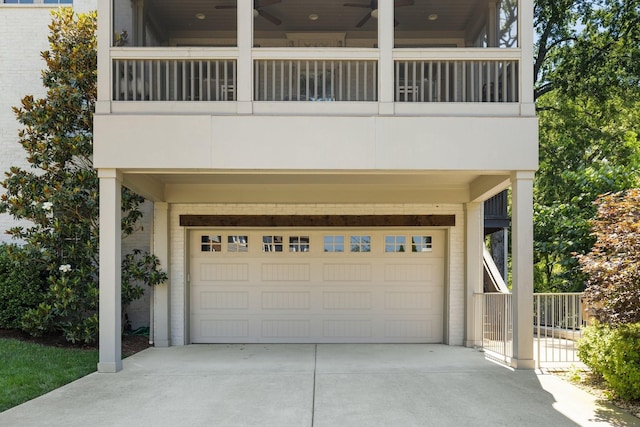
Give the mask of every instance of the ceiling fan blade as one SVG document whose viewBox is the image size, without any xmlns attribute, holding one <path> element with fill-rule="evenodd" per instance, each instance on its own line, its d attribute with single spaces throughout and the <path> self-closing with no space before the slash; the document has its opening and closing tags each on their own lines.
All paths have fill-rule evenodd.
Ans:
<svg viewBox="0 0 640 427">
<path fill-rule="evenodd" d="M 257 0 L 255 8 L 257 9 L 266 7 L 280 3 L 281 3 L 282 0 Z"/>
<path fill-rule="evenodd" d="M 350 7 L 366 8 L 370 8 L 370 5 L 361 4 L 353 3 L 344 3 L 343 6 Z"/>
<path fill-rule="evenodd" d="M 273 15 L 261 9 L 258 9 L 258 11 L 259 15 L 268 20 L 272 23 L 277 26 L 281 25 L 282 21 Z"/>
<path fill-rule="evenodd" d="M 414 0 L 395 0 L 394 5 L 394 7 L 401 7 L 414 5 Z"/>
<path fill-rule="evenodd" d="M 371 12 L 369 12 L 356 26 L 356 28 L 360 28 L 361 27 L 368 22 L 371 17 Z"/>
</svg>

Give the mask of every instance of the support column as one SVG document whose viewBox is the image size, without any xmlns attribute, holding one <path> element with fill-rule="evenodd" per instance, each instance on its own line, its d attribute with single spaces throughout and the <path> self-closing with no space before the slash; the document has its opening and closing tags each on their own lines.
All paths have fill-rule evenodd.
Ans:
<svg viewBox="0 0 640 427">
<path fill-rule="evenodd" d="M 512 188 L 512 276 L 513 284 L 512 288 L 513 322 L 513 353 L 512 366 L 519 369 L 534 369 L 535 365 L 533 357 L 533 184 L 534 172 L 516 172 L 511 176 Z"/>
<path fill-rule="evenodd" d="M 237 35 L 238 53 L 236 89 L 239 114 L 252 114 L 252 105 L 253 83 L 252 73 L 253 63 L 252 55 L 253 41 L 253 2 L 247 1 L 237 1 Z"/>
<path fill-rule="evenodd" d="M 99 356 L 98 371 L 105 373 L 114 373 L 122 370 L 121 349 L 121 184 L 122 180 L 119 172 L 114 169 L 101 169 L 98 171 L 100 195 L 99 222 Z"/>
<path fill-rule="evenodd" d="M 378 67 L 379 71 L 379 114 L 384 115 L 394 115 L 394 66 L 393 57 L 394 35 L 394 2 L 388 1 L 382 1 L 378 3 L 378 44 L 380 55 Z"/>
<path fill-rule="evenodd" d="M 482 346 L 482 327 L 483 323 L 482 314 L 482 300 L 474 295 L 483 292 L 483 264 L 484 226 L 484 202 L 473 202 L 465 204 L 466 237 L 465 252 L 465 279 L 466 283 L 465 310 L 465 317 L 466 321 L 465 332 L 465 347 Z"/>
<path fill-rule="evenodd" d="M 156 347 L 167 347 L 171 345 L 170 340 L 170 280 L 154 287 L 154 300 L 153 304 L 154 316 L 154 343 Z M 161 268 L 170 276 L 169 265 L 169 207 L 168 203 L 160 202 L 154 202 L 154 220 L 153 247 L 154 255 L 159 258 Z"/>
</svg>

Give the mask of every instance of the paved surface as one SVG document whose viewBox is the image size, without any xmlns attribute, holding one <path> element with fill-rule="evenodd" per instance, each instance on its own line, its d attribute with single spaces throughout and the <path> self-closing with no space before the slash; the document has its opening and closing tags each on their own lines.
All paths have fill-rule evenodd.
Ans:
<svg viewBox="0 0 640 427">
<path fill-rule="evenodd" d="M 0 414 L 0 426 L 272 426 L 276 427 L 459 426 L 640 426 L 640 420 L 605 403 L 596 402 L 593 397 L 551 375 L 538 375 L 533 371 L 514 371 L 485 360 L 483 353 L 472 349 L 439 345 L 195 345 L 162 349 L 151 348 L 125 360 L 123 372 L 115 374 L 92 374 L 57 390 Z"/>
</svg>

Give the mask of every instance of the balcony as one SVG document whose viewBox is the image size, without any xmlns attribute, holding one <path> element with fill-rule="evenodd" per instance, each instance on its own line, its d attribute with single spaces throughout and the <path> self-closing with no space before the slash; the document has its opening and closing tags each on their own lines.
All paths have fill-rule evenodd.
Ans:
<svg viewBox="0 0 640 427">
<path fill-rule="evenodd" d="M 255 0 L 252 16 L 241 14 L 249 11 L 246 5 L 230 0 L 190 0 L 187 8 L 183 2 L 166 0 L 135 7 L 132 12 L 118 2 L 114 3 L 114 38 L 111 50 L 110 101 L 114 102 L 114 112 L 140 111 L 173 111 L 234 113 L 236 102 L 253 102 L 252 112 L 285 110 L 338 112 L 345 111 L 373 112 L 380 103 L 396 103 L 395 114 L 470 112 L 482 111 L 499 115 L 517 114 L 521 95 L 522 52 L 517 46 L 517 1 L 504 0 L 494 8 L 478 0 L 464 0 L 455 5 L 445 1 L 428 4 L 417 0 L 396 0 L 393 7 L 379 11 L 378 2 L 346 3 L 336 0 L 317 3 L 305 0 Z M 393 14 L 393 29 L 382 26 L 380 13 Z"/>
</svg>

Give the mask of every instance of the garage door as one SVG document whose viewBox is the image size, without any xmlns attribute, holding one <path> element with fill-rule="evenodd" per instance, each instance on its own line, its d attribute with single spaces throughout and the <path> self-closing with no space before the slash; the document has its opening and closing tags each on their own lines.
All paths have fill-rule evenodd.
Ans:
<svg viewBox="0 0 640 427">
<path fill-rule="evenodd" d="M 304 230 L 279 228 L 259 230 L 223 229 L 190 231 L 190 335 L 192 343 L 249 343 L 253 342 L 338 343 L 342 342 L 385 343 L 442 343 L 443 331 L 445 234 L 442 230 L 353 229 Z"/>
</svg>

